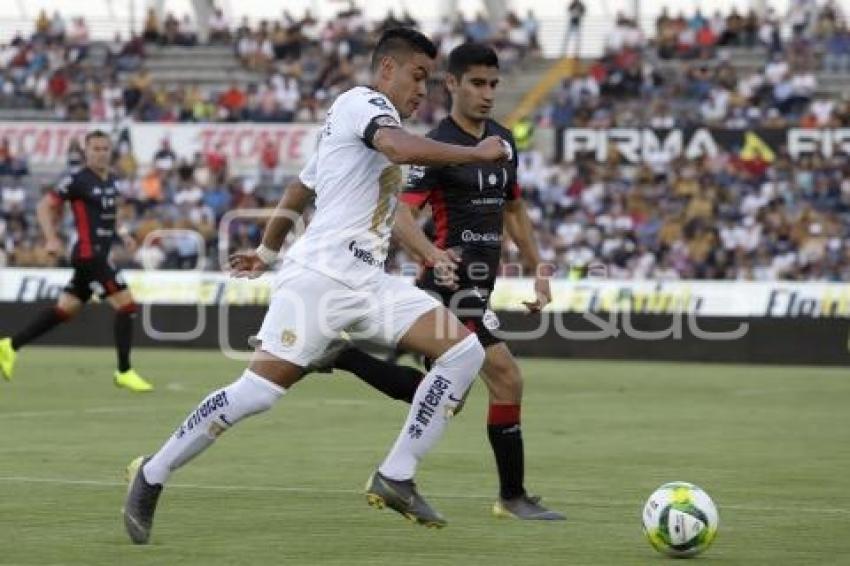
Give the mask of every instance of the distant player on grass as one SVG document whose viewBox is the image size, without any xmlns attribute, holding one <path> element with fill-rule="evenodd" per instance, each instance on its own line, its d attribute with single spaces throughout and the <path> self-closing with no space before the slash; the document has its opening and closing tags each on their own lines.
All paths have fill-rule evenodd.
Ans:
<svg viewBox="0 0 850 566">
<path fill-rule="evenodd" d="M 372 87 L 356 87 L 340 95 L 329 109 L 316 152 L 278 204 L 278 213 L 268 223 L 261 246 L 254 252 L 236 255 L 231 262 L 236 273 L 255 275 L 265 270 L 276 258 L 292 222 L 285 212 L 295 208 L 290 197 L 314 190 L 317 210 L 304 235 L 289 249 L 274 284 L 271 302 L 258 335 L 260 343 L 249 366 L 237 381 L 207 396 L 154 456 L 134 460 L 128 468 L 130 483 L 124 509 L 125 526 L 133 543 L 148 542 L 158 498 L 171 473 L 211 446 L 215 438 L 244 418 L 270 409 L 304 374 L 307 367 L 326 350 L 329 343 L 343 330 L 368 333 L 374 340 L 418 352 L 435 361 L 417 389 L 410 412 L 391 451 L 367 484 L 367 501 L 376 507 L 388 506 L 417 523 L 440 527 L 446 522 L 417 492 L 413 479 L 418 463 L 440 438 L 448 421 L 481 367 L 485 353 L 477 338 L 431 295 L 383 272 L 394 222 L 397 194 L 403 183 L 399 164 L 446 165 L 505 161 L 510 151 L 497 136 L 489 137 L 472 146 L 446 144 L 410 134 L 401 128 L 401 119 L 412 114 L 426 94 L 426 82 L 433 69 L 437 49 L 427 37 L 411 29 L 393 29 L 382 34 L 372 58 Z M 450 266 L 450 253 L 435 248 L 432 262 Z"/>
<path fill-rule="evenodd" d="M 154 388 L 132 368 L 130 360 L 133 322 L 137 307 L 119 272 L 109 261 L 110 250 L 116 239 L 116 203 L 119 197 L 114 178 L 109 171 L 112 147 L 109 136 L 101 131 L 93 131 L 85 136 L 85 166 L 63 178 L 54 190 L 43 197 L 37 208 L 37 218 L 45 239 L 48 252 L 59 255 L 65 247 L 57 232 L 57 223 L 61 219 L 64 202 L 69 203 L 74 216 L 77 240 L 73 247 L 71 261 L 74 270 L 72 278 L 54 306 L 46 308 L 27 326 L 10 338 L 0 339 L 0 372 L 8 381 L 12 378 L 18 350 L 62 323 L 74 317 L 95 292 L 115 309 L 114 334 L 118 363 L 114 378 L 115 385 L 137 392 L 149 392 Z"/>
</svg>

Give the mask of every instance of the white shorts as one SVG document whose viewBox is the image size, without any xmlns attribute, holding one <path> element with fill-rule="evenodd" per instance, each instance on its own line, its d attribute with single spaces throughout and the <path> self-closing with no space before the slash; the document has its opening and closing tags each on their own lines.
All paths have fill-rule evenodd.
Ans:
<svg viewBox="0 0 850 566">
<path fill-rule="evenodd" d="M 389 346 L 395 346 L 420 316 L 442 305 L 439 301 L 426 292 L 401 279 L 382 272 L 366 286 L 353 289 L 332 278 L 291 261 L 285 261 L 277 277 L 268 309 L 257 337 L 261 342 L 261 350 L 304 368 L 325 351 L 330 341 L 338 337 L 341 331 L 347 331 L 354 339 L 367 340 Z"/>
</svg>

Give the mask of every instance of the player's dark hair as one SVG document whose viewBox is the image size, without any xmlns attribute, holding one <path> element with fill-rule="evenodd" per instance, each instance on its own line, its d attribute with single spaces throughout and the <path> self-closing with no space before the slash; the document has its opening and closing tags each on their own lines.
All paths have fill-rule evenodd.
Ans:
<svg viewBox="0 0 850 566">
<path fill-rule="evenodd" d="M 111 141 L 110 137 L 107 133 L 102 130 L 97 130 L 89 131 L 85 136 L 84 140 L 86 144 L 92 139 L 101 138 Z"/>
<path fill-rule="evenodd" d="M 389 29 L 383 32 L 372 54 L 371 67 L 374 72 L 383 58 L 387 56 L 396 58 L 402 55 L 410 53 L 423 53 L 431 59 L 435 59 L 437 55 L 437 48 L 429 38 L 418 31 L 411 28 L 400 27 Z"/>
<path fill-rule="evenodd" d="M 499 69 L 499 61 L 498 56 L 494 50 L 489 46 L 484 44 L 471 42 L 462 44 L 456 47 L 450 52 L 448 60 L 448 72 L 460 80 L 463 74 L 468 71 L 470 67 L 477 66 L 494 67 Z"/>
</svg>

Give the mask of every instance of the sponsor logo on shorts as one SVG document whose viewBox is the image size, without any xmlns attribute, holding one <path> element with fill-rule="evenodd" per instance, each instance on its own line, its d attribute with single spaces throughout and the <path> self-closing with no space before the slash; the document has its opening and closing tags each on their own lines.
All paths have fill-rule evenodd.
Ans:
<svg viewBox="0 0 850 566">
<path fill-rule="evenodd" d="M 451 382 L 442 376 L 438 375 L 429 389 L 424 398 L 419 404 L 416 416 L 415 422 L 425 427 L 429 425 L 433 417 L 436 413 L 437 408 L 451 385 Z"/>
<path fill-rule="evenodd" d="M 177 438 L 181 437 L 187 432 L 192 431 L 195 427 L 200 426 L 203 420 L 210 416 L 216 411 L 229 405 L 226 392 L 222 391 L 205 400 L 187 419 L 178 430 L 176 434 Z"/>
<path fill-rule="evenodd" d="M 383 268 L 384 262 L 375 258 L 372 252 L 359 247 L 357 247 L 356 241 L 352 240 L 347 248 L 351 251 L 355 258 L 371 266 Z"/>
<path fill-rule="evenodd" d="M 468 230 L 464 230 L 461 234 L 462 241 L 466 243 L 487 242 L 502 242 L 502 233 L 479 233 Z"/>
</svg>

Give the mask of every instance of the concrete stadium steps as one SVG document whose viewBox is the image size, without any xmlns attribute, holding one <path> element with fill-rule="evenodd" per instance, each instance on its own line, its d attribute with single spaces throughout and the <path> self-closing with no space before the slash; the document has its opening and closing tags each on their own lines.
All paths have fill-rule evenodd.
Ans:
<svg viewBox="0 0 850 566">
<path fill-rule="evenodd" d="M 0 121 L 52 121 L 56 120 L 56 115 L 55 111 L 48 109 L 39 109 L 31 107 L 0 107 Z"/>
<path fill-rule="evenodd" d="M 151 70 L 150 74 L 154 84 L 169 87 L 187 86 L 198 84 L 217 90 L 225 90 L 233 79 L 241 83 L 256 83 L 265 80 L 262 75 L 239 69 L 192 67 L 194 68 L 178 68 Z"/>
<path fill-rule="evenodd" d="M 817 91 L 818 95 L 831 97 L 840 99 L 845 97 L 850 96 L 850 73 L 833 73 L 819 72 L 817 76 L 818 80 L 818 86 Z"/>
<path fill-rule="evenodd" d="M 503 118 L 504 123 L 509 126 L 524 116 L 530 115 L 538 108 L 547 101 L 549 93 L 566 78 L 572 75 L 580 64 L 576 59 L 568 58 L 539 60 L 537 64 L 536 72 L 523 76 L 513 91 L 516 96 L 511 112 Z"/>
<path fill-rule="evenodd" d="M 233 79 L 242 84 L 259 82 L 265 79 L 263 74 L 245 69 L 236 57 L 232 46 L 212 46 L 178 47 L 170 46 L 166 47 L 148 47 L 147 56 L 144 66 L 149 70 L 154 83 L 168 87 L 190 86 L 196 84 L 208 89 L 216 91 L 225 90 Z M 125 73 L 123 78 L 129 78 L 133 73 Z"/>
<path fill-rule="evenodd" d="M 502 122 L 506 121 L 521 103 L 526 95 L 537 87 L 541 80 L 557 60 L 536 58 L 530 58 L 507 73 L 503 74 L 498 91 L 495 112 L 496 119 Z"/>
</svg>

